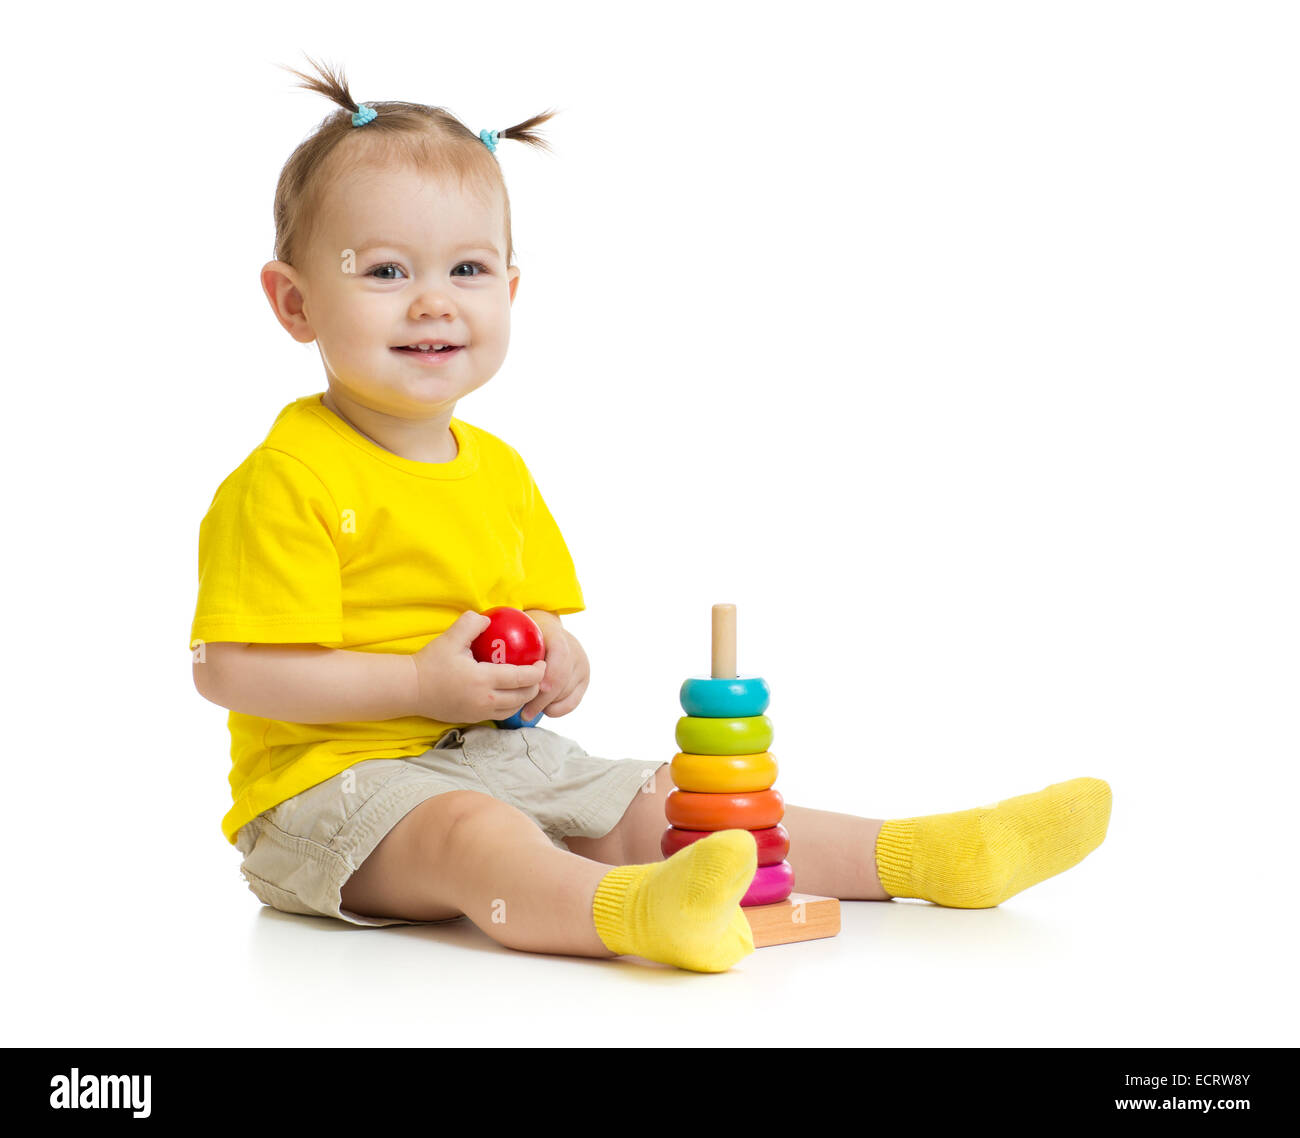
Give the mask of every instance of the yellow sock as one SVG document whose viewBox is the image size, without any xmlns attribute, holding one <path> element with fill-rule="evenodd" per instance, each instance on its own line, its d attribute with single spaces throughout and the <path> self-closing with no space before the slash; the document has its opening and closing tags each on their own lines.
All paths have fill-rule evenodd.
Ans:
<svg viewBox="0 0 1300 1138">
<path fill-rule="evenodd" d="M 593 918 L 597 934 L 611 952 L 629 954 L 699 972 L 723 972 L 754 950 L 751 930 L 739 904 L 756 871 L 757 851 L 754 838 L 744 829 L 718 831 L 681 849 L 663 862 L 615 867 L 600 880 L 593 901 Z"/>
<path fill-rule="evenodd" d="M 1093 778 L 1078 778 L 1029 794 L 961 812 L 884 822 L 875 849 L 880 884 L 890 896 L 923 899 L 948 907 L 977 908 L 994 907 L 1019 892 L 1078 863 L 1104 840 L 1111 811 L 1111 790 L 1106 782 Z"/>
</svg>

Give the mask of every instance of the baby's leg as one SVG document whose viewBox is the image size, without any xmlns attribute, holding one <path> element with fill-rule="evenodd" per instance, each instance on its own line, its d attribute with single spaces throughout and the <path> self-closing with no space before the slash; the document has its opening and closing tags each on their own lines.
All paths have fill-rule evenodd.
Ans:
<svg viewBox="0 0 1300 1138">
<path fill-rule="evenodd" d="M 555 847 L 532 820 L 514 807 L 476 791 L 454 791 L 435 796 L 409 811 L 342 887 L 343 906 L 362 915 L 391 916 L 411 920 L 440 920 L 463 914 L 500 944 L 526 951 L 595 957 L 630 954 L 696 971 L 724 971 L 753 950 L 752 935 L 739 903 L 754 874 L 756 854 L 753 840 L 742 831 L 713 835 L 656 864 L 610 866 Z"/>
<path fill-rule="evenodd" d="M 887 821 L 787 805 L 782 823 L 789 832 L 796 891 L 848 900 L 887 900 L 893 897 L 919 898 L 949 907 L 978 908 L 994 907 L 1019 892 L 1078 863 L 1104 840 L 1111 809 L 1111 790 L 1103 780 L 1082 777 L 1029 794 L 961 812 Z M 665 827 L 664 800 L 673 787 L 665 768 L 656 772 L 654 794 L 638 795 L 614 830 L 601 841 L 630 861 L 647 861 L 659 856 L 659 842 Z"/>
<path fill-rule="evenodd" d="M 422 921 L 449 919 L 463 914 L 497 942 L 519 950 L 605 958 L 615 955 L 599 939 L 592 920 L 592 903 L 596 888 L 610 867 L 556 848 L 532 820 L 512 806 L 480 792 L 465 790 L 438 794 L 409 811 L 349 878 L 342 890 L 342 906 L 358 914 Z"/>
<path fill-rule="evenodd" d="M 797 891 L 847 900 L 889 900 L 877 876 L 875 859 L 867 855 L 874 847 L 883 821 L 844 814 L 786 805 L 782 822 L 790 836 Z M 666 828 L 665 799 L 674 788 L 667 764 L 662 764 L 644 786 L 647 793 L 638 793 L 612 831 L 599 839 L 566 837 L 565 842 L 575 853 L 612 864 L 644 863 L 662 859 L 660 840 Z"/>
</svg>

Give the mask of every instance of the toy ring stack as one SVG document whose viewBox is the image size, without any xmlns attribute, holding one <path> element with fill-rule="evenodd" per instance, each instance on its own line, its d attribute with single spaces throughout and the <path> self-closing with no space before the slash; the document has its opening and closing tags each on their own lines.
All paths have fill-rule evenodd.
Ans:
<svg viewBox="0 0 1300 1138">
<path fill-rule="evenodd" d="M 794 872 L 788 861 L 789 836 L 781 822 L 784 811 L 782 796 L 773 787 L 779 769 L 770 749 L 774 728 L 765 713 L 770 701 L 770 689 L 762 677 L 736 675 L 735 605 L 713 605 L 712 676 L 686 678 L 679 693 L 684 716 L 677 723 L 676 739 L 679 750 L 669 769 L 675 789 L 664 800 L 668 826 L 661 839 L 661 852 L 666 859 L 690 843 L 722 829 L 744 829 L 753 833 L 757 846 L 757 871 L 740 903 L 743 908 L 785 901 L 794 888 Z"/>
</svg>

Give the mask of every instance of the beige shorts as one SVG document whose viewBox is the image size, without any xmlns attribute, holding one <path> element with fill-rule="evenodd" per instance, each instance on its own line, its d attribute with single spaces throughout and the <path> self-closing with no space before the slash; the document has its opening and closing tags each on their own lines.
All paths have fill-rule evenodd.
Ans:
<svg viewBox="0 0 1300 1138">
<path fill-rule="evenodd" d="M 415 757 L 364 760 L 253 818 L 236 832 L 236 845 L 244 858 L 240 869 L 252 892 L 266 905 L 286 912 L 334 917 L 363 926 L 429 923 L 360 915 L 341 909 L 341 887 L 397 823 L 421 801 L 452 790 L 476 790 L 512 805 L 529 817 L 562 850 L 564 837 L 601 837 L 610 832 L 641 790 L 664 764 L 633 759 L 612 760 L 590 756 L 576 743 L 545 728 L 499 729 L 487 725 L 449 730 L 434 747 Z"/>
</svg>

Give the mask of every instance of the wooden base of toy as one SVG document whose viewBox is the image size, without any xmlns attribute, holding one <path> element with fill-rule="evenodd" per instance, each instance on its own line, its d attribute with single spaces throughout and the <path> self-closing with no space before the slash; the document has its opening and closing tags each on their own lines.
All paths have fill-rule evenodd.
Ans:
<svg viewBox="0 0 1300 1138">
<path fill-rule="evenodd" d="M 793 892 L 785 900 L 768 905 L 741 907 L 750 925 L 755 948 L 832 937 L 839 933 L 841 926 L 839 902 L 836 898 Z"/>
</svg>

